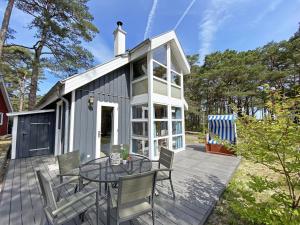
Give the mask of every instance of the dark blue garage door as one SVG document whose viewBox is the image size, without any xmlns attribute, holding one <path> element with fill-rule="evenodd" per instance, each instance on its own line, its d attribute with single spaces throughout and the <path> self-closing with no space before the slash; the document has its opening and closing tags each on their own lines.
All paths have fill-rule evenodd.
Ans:
<svg viewBox="0 0 300 225">
<path fill-rule="evenodd" d="M 21 158 L 40 155 L 53 154 L 54 150 L 55 132 L 55 112 L 50 112 L 46 113 L 23 115 L 18 116 L 18 129 L 17 133 L 16 154 L 16 158 Z"/>
</svg>

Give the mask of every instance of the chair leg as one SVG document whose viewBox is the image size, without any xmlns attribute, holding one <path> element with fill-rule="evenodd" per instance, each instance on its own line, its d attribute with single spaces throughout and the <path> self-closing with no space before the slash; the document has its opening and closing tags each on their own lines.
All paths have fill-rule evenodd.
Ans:
<svg viewBox="0 0 300 225">
<path fill-rule="evenodd" d="M 172 180 L 171 178 L 169 179 L 172 191 L 173 195 L 174 200 L 175 198 L 175 194 L 173 185 Z"/>
<path fill-rule="evenodd" d="M 153 225 L 155 225 L 155 216 L 153 208 L 152 210 L 152 221 Z"/>
<path fill-rule="evenodd" d="M 95 202 L 96 206 L 96 224 L 99 225 L 99 197 L 97 191 L 96 193 L 96 204 Z"/>
</svg>

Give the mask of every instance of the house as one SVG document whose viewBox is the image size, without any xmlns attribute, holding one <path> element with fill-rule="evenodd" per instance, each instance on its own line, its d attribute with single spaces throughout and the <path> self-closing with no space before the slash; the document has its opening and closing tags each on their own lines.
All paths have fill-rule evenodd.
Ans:
<svg viewBox="0 0 300 225">
<path fill-rule="evenodd" d="M 142 154 L 154 159 L 158 158 L 160 146 L 165 146 L 177 152 L 185 149 L 184 122 L 184 111 L 187 107 L 183 93 L 183 75 L 190 72 L 189 64 L 174 31 L 168 32 L 144 41 L 132 49 L 126 51 L 126 33 L 122 27 L 122 22 L 118 22 L 114 34 L 114 51 L 115 57 L 110 61 L 79 74 L 67 78 L 58 82 L 38 103 L 36 111 L 10 114 L 14 119 L 14 126 L 13 157 L 24 157 L 39 154 L 45 154 L 51 152 L 56 155 L 79 149 L 83 161 L 91 160 L 100 156 L 100 152 L 107 153 L 111 144 L 130 143 L 130 152 Z M 38 135 L 43 141 L 34 140 L 34 135 Z M 27 129 L 24 136 L 19 129 L 23 131 Z M 30 136 L 31 140 L 25 137 Z"/>
<path fill-rule="evenodd" d="M 7 114 L 8 113 L 13 111 L 13 110 L 8 93 L 6 89 L 5 84 L 3 78 L 0 78 L 0 136 L 8 134 L 8 128 L 9 120 Z"/>
</svg>

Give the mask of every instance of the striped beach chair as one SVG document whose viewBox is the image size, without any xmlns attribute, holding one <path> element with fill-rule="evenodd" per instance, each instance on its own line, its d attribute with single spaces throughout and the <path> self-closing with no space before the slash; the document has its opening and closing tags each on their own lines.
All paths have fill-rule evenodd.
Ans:
<svg viewBox="0 0 300 225">
<path fill-rule="evenodd" d="M 237 139 L 236 130 L 236 126 L 235 121 L 236 117 L 233 115 L 209 115 L 208 118 L 208 130 L 209 132 L 206 138 L 206 150 L 210 152 L 212 152 L 228 154 L 232 153 L 232 152 L 228 150 L 223 146 L 215 140 L 214 139 L 215 136 L 218 136 L 219 139 L 228 141 L 232 144 L 236 144 L 236 137 Z M 224 150 L 225 152 L 222 151 Z"/>
</svg>

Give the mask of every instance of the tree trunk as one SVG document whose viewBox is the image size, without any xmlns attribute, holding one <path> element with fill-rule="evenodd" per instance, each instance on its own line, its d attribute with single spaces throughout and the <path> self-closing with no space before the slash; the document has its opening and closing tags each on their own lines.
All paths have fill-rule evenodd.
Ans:
<svg viewBox="0 0 300 225">
<path fill-rule="evenodd" d="M 9 0 L 5 11 L 2 23 L 0 34 L 0 60 L 2 57 L 3 47 L 4 43 L 8 28 L 11 14 L 14 3 L 14 0 Z"/>
<path fill-rule="evenodd" d="M 19 82 L 20 89 L 19 102 L 19 111 L 23 111 L 24 110 L 24 106 L 25 90 L 25 86 L 26 76 L 21 76 Z"/>
<path fill-rule="evenodd" d="M 29 110 L 33 110 L 35 106 L 36 102 L 37 89 L 38 83 L 39 70 L 40 62 L 40 56 L 36 51 L 34 58 L 32 66 L 32 74 L 30 83 L 29 98 Z"/>
</svg>

